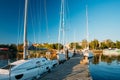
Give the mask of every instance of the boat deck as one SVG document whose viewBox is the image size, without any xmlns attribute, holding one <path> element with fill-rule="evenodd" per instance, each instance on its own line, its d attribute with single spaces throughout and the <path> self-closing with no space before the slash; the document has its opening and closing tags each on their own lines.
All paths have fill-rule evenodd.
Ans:
<svg viewBox="0 0 120 80">
<path fill-rule="evenodd" d="M 82 62 L 83 56 L 79 54 L 77 54 L 77 55 L 73 57 L 69 60 L 65 62 L 64 63 L 59 65 L 53 70 L 49 73 L 44 74 L 40 79 L 41 80 L 92 80 L 92 79 L 89 73 L 88 66 L 88 65 L 80 63 L 81 60 Z"/>
</svg>

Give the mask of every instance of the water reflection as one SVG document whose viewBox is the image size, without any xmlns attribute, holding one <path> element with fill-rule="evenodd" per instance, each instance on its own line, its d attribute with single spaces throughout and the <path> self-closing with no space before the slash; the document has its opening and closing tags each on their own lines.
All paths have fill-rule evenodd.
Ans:
<svg viewBox="0 0 120 80">
<path fill-rule="evenodd" d="M 88 65 L 89 63 L 88 57 L 84 57 L 80 62 L 80 64 Z"/>
<path fill-rule="evenodd" d="M 101 54 L 96 54 L 96 56 L 95 54 L 93 58 L 88 61 L 90 61 L 89 66 L 89 70 L 91 75 L 93 79 L 94 80 L 120 80 L 120 75 L 119 77 L 120 73 L 120 56 L 108 56 Z"/>
<path fill-rule="evenodd" d="M 110 65 L 113 61 L 117 61 L 116 62 L 118 65 L 120 62 L 120 55 L 118 56 L 109 56 L 101 54 L 97 54 L 96 56 L 95 54 L 92 60 L 92 64 L 99 64 L 99 62 L 105 62 Z"/>
</svg>

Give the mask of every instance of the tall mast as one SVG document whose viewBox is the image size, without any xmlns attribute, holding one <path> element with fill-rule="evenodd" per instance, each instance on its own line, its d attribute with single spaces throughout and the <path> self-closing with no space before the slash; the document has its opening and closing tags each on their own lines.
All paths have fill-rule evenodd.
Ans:
<svg viewBox="0 0 120 80">
<path fill-rule="evenodd" d="M 24 44 L 23 48 L 24 46 L 23 59 L 27 59 L 26 58 L 27 53 L 26 55 L 27 52 L 27 12 L 28 4 L 28 0 L 25 0 L 25 5 L 24 18 L 24 39 L 23 40 Z"/>
<path fill-rule="evenodd" d="M 62 0 L 62 26 L 63 38 L 63 49 L 65 49 L 65 36 L 64 23 L 64 0 Z"/>
<path fill-rule="evenodd" d="M 75 44 L 76 40 L 76 36 L 75 38 L 76 32 L 75 34 L 76 30 L 74 30 L 74 49 L 76 49 L 76 42 Z"/>
<path fill-rule="evenodd" d="M 61 33 L 62 30 L 62 38 L 63 50 L 65 46 L 64 47 L 65 43 L 65 40 L 64 42 L 65 38 L 63 37 L 65 37 L 64 32 L 65 34 L 64 29 L 64 0 L 61 0 L 61 6 L 60 19 L 60 24 L 59 29 L 58 42 L 59 43 L 60 43 Z M 59 49 L 60 51 L 60 47 L 58 43 L 58 51 Z"/>
<path fill-rule="evenodd" d="M 88 26 L 88 6 L 86 4 L 86 36 L 87 44 L 86 48 L 89 49 L 89 39 Z"/>
</svg>

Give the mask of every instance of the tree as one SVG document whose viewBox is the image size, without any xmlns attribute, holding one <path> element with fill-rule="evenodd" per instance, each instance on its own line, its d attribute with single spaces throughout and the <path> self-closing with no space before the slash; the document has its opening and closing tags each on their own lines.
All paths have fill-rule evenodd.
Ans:
<svg viewBox="0 0 120 80">
<path fill-rule="evenodd" d="M 116 48 L 120 49 L 120 41 L 116 41 Z"/>
<path fill-rule="evenodd" d="M 86 39 L 85 39 L 83 40 L 82 41 L 82 48 L 87 48 L 87 46 L 88 44 Z"/>
<path fill-rule="evenodd" d="M 107 48 L 107 47 L 105 43 L 106 42 L 101 42 L 100 45 L 100 49 L 104 49 Z"/>
<path fill-rule="evenodd" d="M 23 50 L 23 44 L 19 44 L 17 47 L 17 51 L 22 52 Z"/>
<path fill-rule="evenodd" d="M 75 48 L 78 49 L 82 49 L 82 45 L 81 47 L 77 42 L 75 43 L 71 42 L 73 43 L 69 43 L 71 44 L 69 45 L 71 49 Z"/>
<path fill-rule="evenodd" d="M 74 43 L 70 43 L 70 45 L 69 45 L 72 50 L 74 47 Z"/>
<path fill-rule="evenodd" d="M 81 47 L 78 43 L 75 43 L 76 49 L 82 49 L 82 45 Z"/>
<path fill-rule="evenodd" d="M 111 48 L 116 48 L 116 43 L 112 42 L 111 44 Z"/>
<path fill-rule="evenodd" d="M 59 49 L 63 49 L 63 45 L 59 43 L 57 43 L 53 45 L 55 46 L 55 47 L 58 51 L 58 46 L 59 44 Z"/>
<path fill-rule="evenodd" d="M 94 40 L 89 43 L 91 44 L 89 44 L 91 49 L 99 49 L 99 41 L 96 39 L 94 39 Z"/>
<path fill-rule="evenodd" d="M 16 44 L 11 44 L 9 47 L 10 52 L 9 57 L 11 59 L 12 59 L 16 58 L 17 52 L 17 48 Z"/>
<path fill-rule="evenodd" d="M 10 51 L 17 51 L 17 47 L 16 44 L 11 44 L 9 47 Z"/>
<path fill-rule="evenodd" d="M 7 44 L 8 45 L 2 44 L 0 44 L 0 48 L 9 48 L 9 45 Z"/>
<path fill-rule="evenodd" d="M 112 48 L 112 45 L 113 41 L 109 39 L 108 38 L 105 42 L 105 43 L 107 47 L 108 48 Z"/>
</svg>

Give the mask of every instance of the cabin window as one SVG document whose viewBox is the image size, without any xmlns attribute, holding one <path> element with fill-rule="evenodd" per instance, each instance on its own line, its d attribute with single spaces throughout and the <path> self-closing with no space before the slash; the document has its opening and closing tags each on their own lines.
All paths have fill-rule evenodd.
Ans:
<svg viewBox="0 0 120 80">
<path fill-rule="evenodd" d="M 21 79 L 23 76 L 23 74 L 18 74 L 20 75 L 16 75 L 15 78 L 17 79 Z"/>
<path fill-rule="evenodd" d="M 40 64 L 40 61 L 37 61 L 36 64 Z"/>
<path fill-rule="evenodd" d="M 42 62 L 45 62 L 45 60 L 42 60 Z"/>
</svg>

